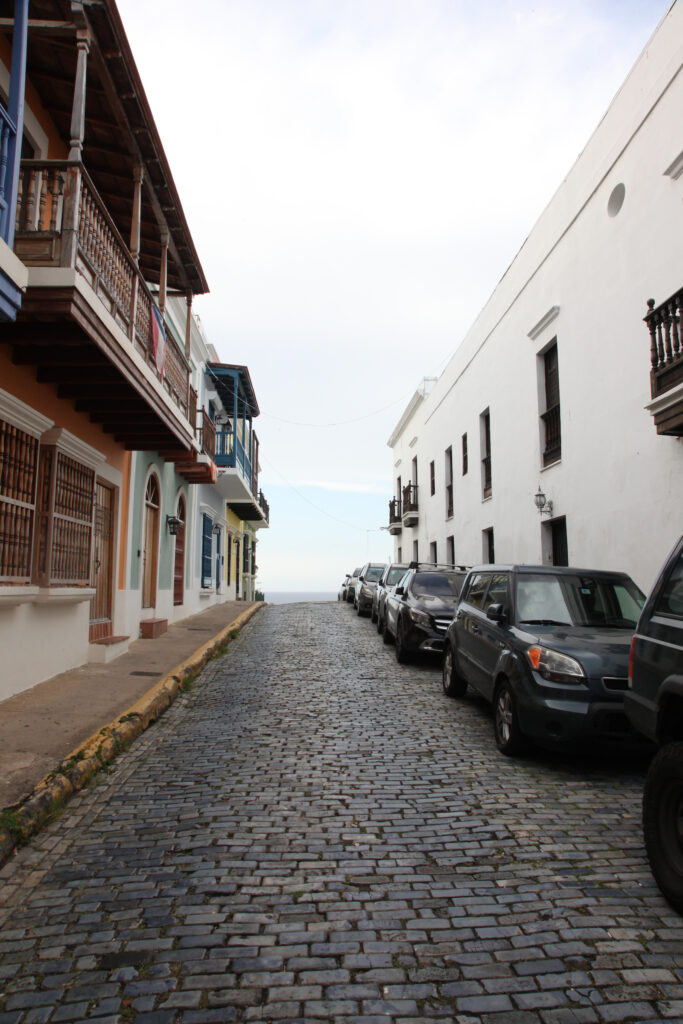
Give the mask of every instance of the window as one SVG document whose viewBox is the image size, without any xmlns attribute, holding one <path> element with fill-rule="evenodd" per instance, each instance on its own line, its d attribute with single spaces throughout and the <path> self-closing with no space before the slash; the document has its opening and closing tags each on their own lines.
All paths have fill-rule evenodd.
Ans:
<svg viewBox="0 0 683 1024">
<path fill-rule="evenodd" d="M 654 611 L 658 615 L 670 616 L 683 619 L 683 555 L 681 555 L 676 563 L 657 600 Z"/>
<path fill-rule="evenodd" d="M 434 496 L 435 492 L 435 465 L 434 461 L 430 461 L 430 495 Z"/>
<path fill-rule="evenodd" d="M 561 431 L 560 408 L 559 372 L 557 344 L 555 340 L 542 356 L 545 405 L 545 411 L 540 415 L 544 425 L 543 435 L 543 465 L 545 466 L 557 461 L 561 458 Z"/>
<path fill-rule="evenodd" d="M 446 493 L 446 518 L 453 517 L 453 473 L 452 450 L 450 446 L 445 453 L 445 471 Z"/>
<path fill-rule="evenodd" d="M 468 448 L 467 433 L 462 434 L 462 476 L 466 475 L 468 471 Z"/>
<path fill-rule="evenodd" d="M 398 545 L 397 552 L 397 560 L 399 563 L 402 562 L 402 547 Z"/>
<path fill-rule="evenodd" d="M 490 413 L 487 409 L 480 417 L 481 447 L 482 456 L 481 460 L 482 468 L 482 494 L 483 498 L 487 498 L 492 495 L 491 448 Z"/>
<path fill-rule="evenodd" d="M 95 493 L 95 472 L 51 445 L 42 445 L 41 449 L 36 514 L 36 555 L 35 580 L 41 586 L 89 584 Z"/>
<path fill-rule="evenodd" d="M 488 590 L 486 596 L 484 606 L 484 611 L 492 604 L 501 604 L 506 608 L 509 604 L 509 581 L 508 574 L 504 573 L 497 573 L 492 575 Z"/>
<path fill-rule="evenodd" d="M 478 573 L 471 578 L 467 592 L 464 596 L 464 600 L 476 607 L 481 607 L 486 589 L 489 579 L 489 573 Z"/>
<path fill-rule="evenodd" d="M 212 563 L 212 540 L 213 522 L 209 515 L 204 513 L 202 517 L 202 553 L 201 557 L 202 569 L 202 574 L 201 585 L 204 589 L 212 587 L 213 582 Z"/>
<path fill-rule="evenodd" d="M 0 419 L 0 580 L 15 582 L 29 582 L 32 574 L 31 560 L 35 510 L 35 492 L 38 461 L 39 442 L 37 438 Z"/>
<path fill-rule="evenodd" d="M 414 561 L 418 561 L 419 556 L 418 555 L 418 541 L 414 539 L 413 544 L 413 559 Z"/>
<path fill-rule="evenodd" d="M 490 528 L 482 531 L 483 546 L 483 562 L 493 563 L 495 562 L 494 541 L 494 533 L 493 528 Z"/>
<path fill-rule="evenodd" d="M 430 560 L 433 564 L 437 564 L 437 542 L 430 542 Z"/>
<path fill-rule="evenodd" d="M 454 536 L 451 535 L 446 538 L 446 558 L 447 564 L 451 565 L 455 565 L 455 557 L 454 540 Z"/>
</svg>

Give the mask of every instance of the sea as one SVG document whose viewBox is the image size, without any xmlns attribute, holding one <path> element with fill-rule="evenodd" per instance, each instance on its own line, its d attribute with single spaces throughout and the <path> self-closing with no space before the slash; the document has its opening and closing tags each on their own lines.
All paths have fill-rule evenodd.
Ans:
<svg viewBox="0 0 683 1024">
<path fill-rule="evenodd" d="M 265 601 L 276 604 L 308 602 L 323 602 L 336 601 L 338 596 L 336 592 L 301 592 L 265 591 Z"/>
</svg>

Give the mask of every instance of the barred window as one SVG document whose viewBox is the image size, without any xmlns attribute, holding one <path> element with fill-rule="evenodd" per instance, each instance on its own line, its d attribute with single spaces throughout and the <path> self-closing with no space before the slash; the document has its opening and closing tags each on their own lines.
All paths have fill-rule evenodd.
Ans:
<svg viewBox="0 0 683 1024">
<path fill-rule="evenodd" d="M 40 454 L 40 466 L 36 520 L 37 549 L 35 579 L 41 585 L 89 585 L 95 486 L 95 472 L 52 446 L 42 446 Z"/>
<path fill-rule="evenodd" d="M 32 543 L 35 511 L 35 496 L 39 443 L 38 439 L 4 420 L 0 420 L 0 581 L 22 583 L 29 582 L 31 578 Z"/>
</svg>

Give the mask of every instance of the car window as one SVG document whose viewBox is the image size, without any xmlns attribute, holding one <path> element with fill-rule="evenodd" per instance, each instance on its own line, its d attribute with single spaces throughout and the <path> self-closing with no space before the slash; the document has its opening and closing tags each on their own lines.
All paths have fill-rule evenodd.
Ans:
<svg viewBox="0 0 683 1024">
<path fill-rule="evenodd" d="M 423 572 L 417 572 L 414 577 L 412 587 L 412 593 L 416 596 L 434 596 L 450 601 L 457 598 L 460 592 L 464 575 L 455 573 Z"/>
<path fill-rule="evenodd" d="M 384 567 L 380 566 L 378 567 L 370 567 L 366 572 L 365 577 L 366 581 L 378 581 L 382 575 Z"/>
<path fill-rule="evenodd" d="M 482 607 L 483 600 L 485 591 L 488 584 L 490 574 L 486 573 L 479 573 L 472 576 L 469 583 L 467 592 L 465 596 L 465 600 L 476 607 Z"/>
<path fill-rule="evenodd" d="M 532 624 L 554 624 L 599 627 L 635 628 L 645 597 L 631 579 L 621 577 L 612 579 L 581 574 L 543 575 L 524 574 L 517 579 L 516 590 L 517 622 Z"/>
<path fill-rule="evenodd" d="M 508 596 L 509 578 L 507 573 L 494 573 L 491 576 L 483 607 L 485 611 L 492 604 L 501 604 L 505 606 L 509 604 Z"/>
<path fill-rule="evenodd" d="M 660 594 L 655 606 L 655 614 L 660 614 L 683 618 L 683 551 L 674 566 L 673 570 Z"/>
<path fill-rule="evenodd" d="M 394 567 L 388 571 L 384 581 L 387 585 L 394 585 L 399 581 L 406 572 L 405 568 L 399 567 Z"/>
</svg>

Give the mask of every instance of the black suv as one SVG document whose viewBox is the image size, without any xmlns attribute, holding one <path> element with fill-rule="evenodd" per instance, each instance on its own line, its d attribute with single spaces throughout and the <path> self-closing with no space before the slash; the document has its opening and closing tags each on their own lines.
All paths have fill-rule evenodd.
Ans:
<svg viewBox="0 0 683 1024">
<path fill-rule="evenodd" d="M 442 568 L 432 565 L 412 565 L 392 591 L 387 593 L 385 602 L 383 639 L 388 645 L 394 638 L 396 657 L 399 663 L 406 663 L 411 655 L 419 653 L 439 653 L 443 651 L 446 630 L 454 615 L 458 597 L 467 572 L 463 569 Z"/>
<path fill-rule="evenodd" d="M 448 696 L 463 696 L 469 684 L 493 704 L 495 742 L 505 755 L 521 754 L 530 740 L 555 745 L 579 738 L 635 736 L 623 708 L 631 640 L 645 597 L 627 574 L 552 566 L 482 566 L 471 569 L 463 587 L 455 618 L 448 630 L 443 663 L 443 689 Z"/>
<path fill-rule="evenodd" d="M 626 710 L 634 726 L 660 747 L 650 766 L 645 784 L 643 804 L 643 822 L 645 843 L 650 864 L 657 883 L 668 901 L 676 910 L 683 913 L 683 728 L 683 537 L 681 537 L 665 564 L 643 608 L 632 643 L 629 667 L 629 690 L 625 699 Z"/>
</svg>

